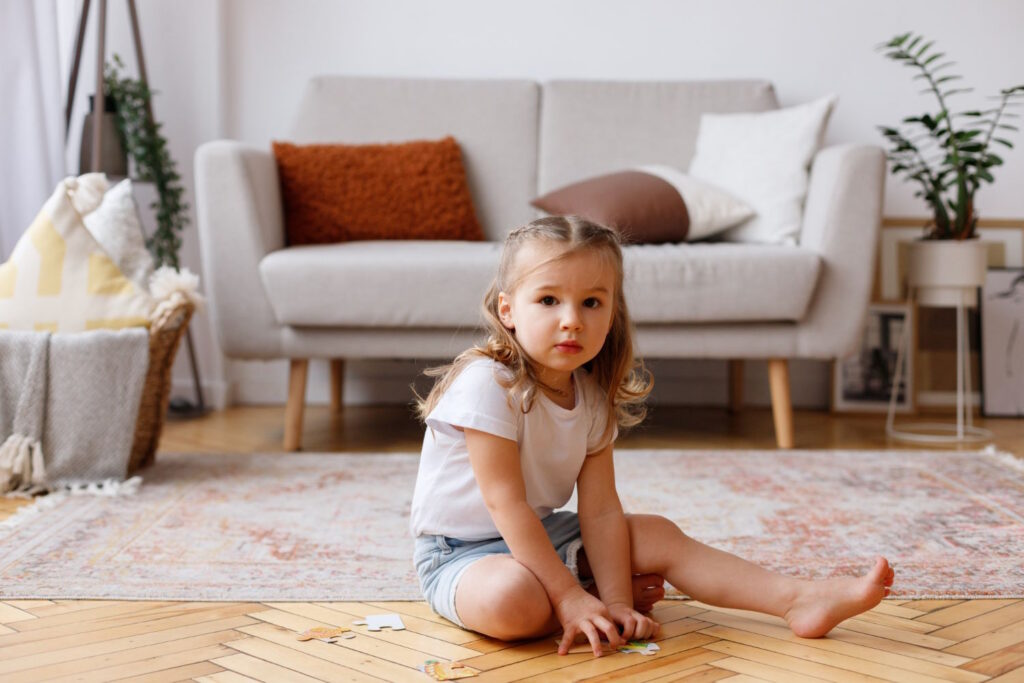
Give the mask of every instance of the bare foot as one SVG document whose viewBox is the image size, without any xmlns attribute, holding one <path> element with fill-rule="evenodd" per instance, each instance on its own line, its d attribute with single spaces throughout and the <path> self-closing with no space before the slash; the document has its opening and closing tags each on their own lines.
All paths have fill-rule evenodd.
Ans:
<svg viewBox="0 0 1024 683">
<path fill-rule="evenodd" d="M 633 609 L 644 614 L 650 612 L 654 605 L 665 597 L 664 584 L 664 577 L 654 573 L 633 575 L 632 580 Z M 586 556 L 585 550 L 581 550 L 578 556 L 578 570 L 581 578 L 594 578 Z M 595 582 L 587 590 L 596 597 L 600 597 Z"/>
<path fill-rule="evenodd" d="M 646 574 L 642 575 L 633 575 L 632 580 L 633 609 L 645 614 L 651 611 L 655 603 L 664 598 L 664 578 L 656 574 Z M 587 590 L 596 597 L 600 597 L 595 582 Z"/>
<path fill-rule="evenodd" d="M 632 576 L 633 609 L 645 614 L 650 612 L 656 602 L 664 598 L 665 594 L 663 577 L 656 574 L 645 574 Z"/>
<path fill-rule="evenodd" d="M 878 557 L 871 571 L 859 578 L 840 578 L 806 582 L 802 592 L 784 616 L 794 634 L 806 638 L 817 638 L 825 635 L 842 621 L 873 608 L 889 593 L 894 581 L 894 571 L 884 557 Z"/>
</svg>

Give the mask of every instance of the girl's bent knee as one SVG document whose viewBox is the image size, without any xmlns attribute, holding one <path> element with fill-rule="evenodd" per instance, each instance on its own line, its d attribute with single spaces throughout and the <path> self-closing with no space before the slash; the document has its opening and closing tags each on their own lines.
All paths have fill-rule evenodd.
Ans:
<svg viewBox="0 0 1024 683">
<path fill-rule="evenodd" d="M 676 534 L 685 535 L 679 527 L 672 521 L 660 515 L 644 514 L 628 514 L 626 516 L 631 535 L 662 537 Z"/>
<path fill-rule="evenodd" d="M 547 595 L 542 586 L 532 573 L 526 572 L 525 576 L 521 575 L 509 584 L 507 589 L 499 591 L 494 597 L 491 610 L 497 637 L 503 640 L 518 640 L 536 637 L 542 634 L 552 616 L 552 609 Z"/>
<path fill-rule="evenodd" d="M 552 609 L 545 590 L 533 573 L 511 558 L 505 562 L 495 563 L 488 567 L 486 579 L 469 590 L 457 596 L 458 608 L 461 617 L 468 627 L 489 636 L 503 640 L 519 640 L 541 636 L 549 628 L 552 617 Z"/>
</svg>

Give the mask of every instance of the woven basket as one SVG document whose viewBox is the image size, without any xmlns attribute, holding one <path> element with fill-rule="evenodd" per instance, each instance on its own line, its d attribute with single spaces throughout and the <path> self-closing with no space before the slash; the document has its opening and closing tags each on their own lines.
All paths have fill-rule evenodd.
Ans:
<svg viewBox="0 0 1024 683">
<path fill-rule="evenodd" d="M 171 372 L 177 349 L 188 325 L 195 308 L 194 304 L 179 292 L 175 292 L 158 306 L 151 317 L 149 332 L 149 362 L 137 418 L 133 442 L 127 470 L 128 475 L 155 462 L 155 455 L 168 407 L 171 387 Z"/>
</svg>

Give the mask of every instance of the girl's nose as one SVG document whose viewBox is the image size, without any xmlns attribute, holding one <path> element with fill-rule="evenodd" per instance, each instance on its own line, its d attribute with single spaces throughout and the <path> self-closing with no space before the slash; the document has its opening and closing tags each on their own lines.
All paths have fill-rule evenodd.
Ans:
<svg viewBox="0 0 1024 683">
<path fill-rule="evenodd" d="M 563 311 L 561 325 L 561 329 L 580 329 L 582 319 L 575 306 L 566 306 Z"/>
</svg>

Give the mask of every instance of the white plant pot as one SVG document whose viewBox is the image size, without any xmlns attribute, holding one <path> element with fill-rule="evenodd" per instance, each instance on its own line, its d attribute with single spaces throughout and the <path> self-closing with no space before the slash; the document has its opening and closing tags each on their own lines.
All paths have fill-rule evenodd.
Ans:
<svg viewBox="0 0 1024 683">
<path fill-rule="evenodd" d="M 925 240 L 913 242 L 909 248 L 908 284 L 916 290 L 916 299 L 919 305 L 941 307 L 976 306 L 977 289 L 983 285 L 987 268 L 987 244 L 979 239 L 965 240 Z"/>
</svg>

